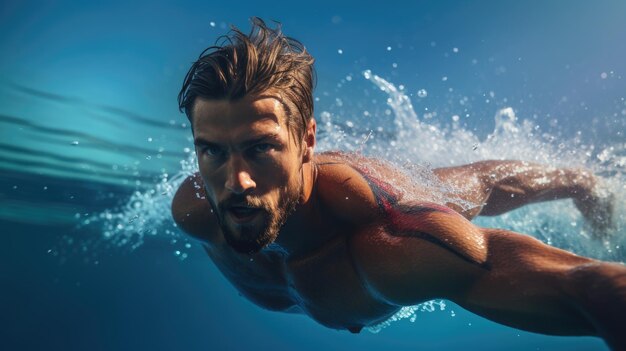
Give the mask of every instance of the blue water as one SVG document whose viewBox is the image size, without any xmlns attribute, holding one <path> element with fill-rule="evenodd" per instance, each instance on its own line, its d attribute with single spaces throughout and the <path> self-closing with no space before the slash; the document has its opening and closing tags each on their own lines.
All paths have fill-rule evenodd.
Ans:
<svg viewBox="0 0 626 351">
<path fill-rule="evenodd" d="M 559 165 L 589 167 L 602 176 L 617 199 L 617 227 L 606 242 L 590 240 L 589 229 L 569 201 L 534 205 L 497 218 L 479 218 L 476 223 L 520 231 L 576 253 L 609 260 L 626 261 L 626 191 L 624 179 L 626 163 L 626 46 L 626 5 L 618 0 L 591 4 L 583 1 L 519 2 L 486 1 L 478 3 L 424 1 L 409 5 L 399 2 L 371 3 L 317 2 L 302 10 L 289 1 L 280 3 L 189 1 L 175 3 L 138 3 L 110 2 L 106 4 L 4 2 L 0 6 L 0 233 L 4 245 L 0 245 L 0 348 L 9 350 L 174 349 L 394 350 L 607 350 L 602 340 L 590 337 L 554 337 L 528 333 L 489 322 L 446 301 L 435 304 L 433 312 L 417 312 L 375 333 L 365 331 L 358 335 L 326 329 L 304 316 L 269 312 L 256 307 L 238 294 L 214 267 L 199 245 L 179 232 L 169 217 L 169 201 L 178 181 L 194 169 L 189 127 L 174 102 L 189 63 L 231 23 L 248 30 L 247 18 L 253 15 L 282 21 L 285 33 L 302 40 L 316 58 L 319 82 L 315 93 L 321 150 L 342 149 L 395 160 L 419 181 L 427 181 L 428 168 L 491 158 L 515 158 Z"/>
</svg>

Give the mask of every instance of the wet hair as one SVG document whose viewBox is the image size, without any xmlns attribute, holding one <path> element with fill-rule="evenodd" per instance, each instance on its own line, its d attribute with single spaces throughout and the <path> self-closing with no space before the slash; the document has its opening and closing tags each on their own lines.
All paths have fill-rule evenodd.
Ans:
<svg viewBox="0 0 626 351">
<path fill-rule="evenodd" d="M 196 98 L 237 100 L 247 95 L 277 94 L 281 98 L 287 113 L 287 125 L 300 144 L 310 120 L 313 116 L 313 99 L 312 94 L 315 82 L 314 59 L 307 51 L 302 43 L 283 34 L 279 23 L 273 28 L 268 27 L 262 19 L 252 17 L 252 28 L 248 36 L 233 26 L 228 34 L 217 39 L 215 45 L 204 50 L 193 64 L 187 74 L 178 97 L 179 109 L 185 112 L 190 121 L 194 120 L 192 114 Z"/>
</svg>

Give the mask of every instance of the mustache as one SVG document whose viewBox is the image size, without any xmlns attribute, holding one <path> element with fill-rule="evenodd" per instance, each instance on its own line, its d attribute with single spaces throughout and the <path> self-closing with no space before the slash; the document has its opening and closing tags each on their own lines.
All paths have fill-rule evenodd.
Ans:
<svg viewBox="0 0 626 351">
<path fill-rule="evenodd" d="M 232 195 L 226 199 L 221 201 L 218 205 L 220 209 L 227 209 L 234 206 L 243 207 L 257 208 L 262 209 L 266 209 L 269 207 L 262 200 L 257 197 L 249 195 Z"/>
</svg>

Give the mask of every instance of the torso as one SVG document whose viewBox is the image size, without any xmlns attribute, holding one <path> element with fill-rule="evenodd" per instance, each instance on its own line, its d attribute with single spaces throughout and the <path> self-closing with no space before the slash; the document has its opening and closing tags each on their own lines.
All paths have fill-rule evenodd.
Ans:
<svg viewBox="0 0 626 351">
<path fill-rule="evenodd" d="M 399 201 L 404 195 L 390 184 L 409 186 L 410 180 L 402 174 L 394 171 L 382 164 L 336 153 L 317 156 L 318 176 L 314 193 L 312 211 L 304 218 L 289 219 L 281 231 L 280 236 L 297 234 L 298 238 L 308 240 L 307 251 L 288 253 L 273 244 L 255 255 L 244 255 L 234 252 L 224 240 L 206 201 L 194 205 L 188 203 L 181 209 L 185 214 L 174 214 L 182 228 L 205 242 L 207 252 L 224 275 L 242 294 L 255 303 L 267 309 L 304 313 L 327 327 L 358 332 L 362 327 L 383 321 L 395 313 L 400 307 L 387 302 L 375 294 L 365 281 L 353 254 L 355 239 L 362 244 L 364 235 L 385 235 L 384 229 L 372 231 L 381 215 L 381 197 L 389 197 L 383 201 Z M 200 233 L 191 231 L 192 227 L 213 228 Z M 181 195 L 188 201 L 197 197 Z M 365 240 L 373 243 L 377 240 Z"/>
</svg>

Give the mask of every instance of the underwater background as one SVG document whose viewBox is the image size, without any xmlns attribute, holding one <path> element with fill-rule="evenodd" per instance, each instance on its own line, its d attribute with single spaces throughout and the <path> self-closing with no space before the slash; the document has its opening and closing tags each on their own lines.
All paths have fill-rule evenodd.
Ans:
<svg viewBox="0 0 626 351">
<path fill-rule="evenodd" d="M 303 42 L 316 59 L 318 82 L 314 95 L 319 129 L 319 151 L 339 149 L 392 160 L 414 174 L 416 181 L 432 167 L 460 164 L 485 159 L 519 159 L 567 167 L 588 167 L 605 178 L 605 189 L 616 195 L 616 227 L 605 241 L 595 240 L 570 200 L 532 205 L 496 218 L 479 218 L 475 223 L 528 233 L 548 243 L 581 254 L 607 260 L 626 261 L 625 177 L 626 165 L 626 2 L 622 1 L 320 1 L 299 3 L 291 1 L 105 1 L 5 1 L 0 4 L 0 297 L 0 349 L 5 350 L 247 350 L 251 349 L 298 350 L 608 350 L 601 339 L 590 337 L 556 337 L 523 332 L 478 317 L 445 300 L 405 309 L 394 321 L 356 334 L 324 328 L 305 316 L 264 311 L 239 295 L 213 266 L 200 244 L 180 233 L 169 216 L 169 202 L 179 182 L 196 168 L 187 118 L 177 110 L 176 96 L 191 62 L 233 24 L 247 33 L 251 15 L 281 22 L 285 33 Z"/>
</svg>

